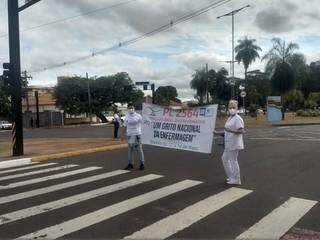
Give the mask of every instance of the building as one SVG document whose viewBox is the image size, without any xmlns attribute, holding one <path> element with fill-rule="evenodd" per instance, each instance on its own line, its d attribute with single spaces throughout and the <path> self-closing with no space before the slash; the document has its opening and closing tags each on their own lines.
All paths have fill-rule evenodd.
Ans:
<svg viewBox="0 0 320 240">
<path fill-rule="evenodd" d="M 64 118 L 63 113 L 55 104 L 56 102 L 54 98 L 54 88 L 52 87 L 30 86 L 24 90 L 23 95 L 22 105 L 23 119 L 23 123 L 25 128 L 33 128 L 37 126 L 37 119 L 39 116 L 39 127 L 46 127 L 59 126 L 64 125 Z M 39 115 L 37 115 L 37 106 L 36 93 L 38 93 L 38 107 Z"/>
<path fill-rule="evenodd" d="M 60 109 L 56 107 L 55 103 L 56 103 L 55 99 L 54 98 L 54 88 L 52 87 L 47 87 L 31 86 L 26 89 L 24 93 L 24 97 L 22 103 L 22 109 L 23 113 L 25 112 L 29 112 L 36 113 L 36 92 L 38 92 L 39 100 L 39 112 L 51 111 L 56 112 L 60 112 Z"/>
</svg>

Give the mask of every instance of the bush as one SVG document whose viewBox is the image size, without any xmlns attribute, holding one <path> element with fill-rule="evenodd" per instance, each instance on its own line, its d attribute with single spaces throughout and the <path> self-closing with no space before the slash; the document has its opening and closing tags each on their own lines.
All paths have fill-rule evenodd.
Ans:
<svg viewBox="0 0 320 240">
<path fill-rule="evenodd" d="M 305 110 L 298 110 L 297 112 L 297 116 L 306 117 L 320 117 L 320 110 L 316 110 L 309 109 Z"/>
<path fill-rule="evenodd" d="M 250 104 L 248 108 L 248 109 L 250 116 L 255 117 L 257 115 L 257 111 L 260 107 L 259 105 L 255 104 Z"/>
</svg>

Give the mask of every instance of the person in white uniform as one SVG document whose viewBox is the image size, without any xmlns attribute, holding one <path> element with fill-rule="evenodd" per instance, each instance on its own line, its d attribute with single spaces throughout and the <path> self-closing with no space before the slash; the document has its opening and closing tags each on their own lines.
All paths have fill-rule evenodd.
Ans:
<svg viewBox="0 0 320 240">
<path fill-rule="evenodd" d="M 122 135 L 122 139 L 124 135 L 124 132 L 126 132 L 126 137 L 128 145 L 128 164 L 125 169 L 126 170 L 134 169 L 133 168 L 133 154 L 136 149 L 138 153 L 140 158 L 140 170 L 144 170 L 145 168 L 144 154 L 143 152 L 141 140 L 141 133 L 142 117 L 140 114 L 136 113 L 133 105 L 129 103 L 128 108 L 128 113 L 126 113 L 124 122 L 123 126 L 125 127 L 125 131 L 123 131 Z"/>
<path fill-rule="evenodd" d="M 228 110 L 230 115 L 225 124 L 224 132 L 215 131 L 215 133 L 224 136 L 224 151 L 222 156 L 222 160 L 225 171 L 227 178 L 226 184 L 237 185 L 241 185 L 240 168 L 239 169 L 238 158 L 239 150 L 244 149 L 243 137 L 244 131 L 245 133 L 244 126 L 244 122 L 242 118 L 237 114 L 238 110 L 238 102 L 234 100 L 231 100 L 228 106 Z"/>
</svg>

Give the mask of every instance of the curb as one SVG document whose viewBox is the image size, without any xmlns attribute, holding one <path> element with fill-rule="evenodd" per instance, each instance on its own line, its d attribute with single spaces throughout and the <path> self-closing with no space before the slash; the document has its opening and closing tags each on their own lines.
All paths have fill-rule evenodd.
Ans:
<svg viewBox="0 0 320 240">
<path fill-rule="evenodd" d="M 279 123 L 281 124 L 272 124 L 272 126 L 276 127 L 291 126 L 301 126 L 316 125 L 320 125 L 320 123 L 293 123 L 283 124 Z"/>
<path fill-rule="evenodd" d="M 0 161 L 0 169 L 5 168 L 19 166 L 31 164 L 32 161 L 31 158 L 24 158 L 22 159 L 8 160 Z"/>
<path fill-rule="evenodd" d="M 122 149 L 127 147 L 127 144 L 116 144 L 118 145 L 113 145 L 109 146 L 101 147 L 94 148 L 81 150 L 68 152 L 62 153 L 50 154 L 33 157 L 32 158 L 32 162 L 46 161 L 49 160 L 61 158 L 71 157 L 78 156 L 84 154 L 96 153 L 97 152 L 111 151 L 119 149 Z"/>
</svg>

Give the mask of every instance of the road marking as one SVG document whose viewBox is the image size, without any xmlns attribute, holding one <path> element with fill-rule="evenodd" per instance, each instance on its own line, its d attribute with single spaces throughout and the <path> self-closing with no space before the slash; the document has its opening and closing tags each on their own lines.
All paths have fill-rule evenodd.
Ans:
<svg viewBox="0 0 320 240">
<path fill-rule="evenodd" d="M 78 174 L 96 170 L 99 169 L 101 169 L 101 167 L 87 167 L 89 168 L 85 168 L 67 172 L 57 174 L 39 178 L 32 179 L 24 181 L 12 183 L 7 185 L 0 185 L 0 190 L 3 189 L 9 189 L 27 185 L 44 182 L 50 180 L 57 179 L 61 178 Z"/>
<path fill-rule="evenodd" d="M 238 236 L 237 239 L 278 239 L 282 236 L 303 217 L 318 201 L 313 201 L 304 199 L 294 198 L 292 197 L 287 201 L 283 204 L 274 210 L 246 231 Z"/>
<path fill-rule="evenodd" d="M 253 140 L 268 140 L 283 141 L 313 141 L 317 142 L 320 141 L 320 139 L 318 138 L 308 139 L 302 138 L 304 139 L 298 138 L 255 138 L 251 137 L 248 139 Z"/>
<path fill-rule="evenodd" d="M 25 167 L 12 169 L 8 170 L 0 171 L 0 174 L 10 173 L 18 171 L 28 170 L 38 168 L 50 166 L 52 165 L 56 165 L 58 163 L 48 163 L 44 164 L 36 164 L 32 166 Z"/>
<path fill-rule="evenodd" d="M 189 180 L 185 180 L 153 191 L 152 191 L 123 201 L 101 209 L 79 217 L 61 223 L 20 237 L 19 238 L 29 239 L 42 238 L 51 239 L 55 239 L 77 231 L 101 222 L 116 216 L 152 202 L 181 191 L 192 187 L 200 184 L 203 182 Z"/>
<path fill-rule="evenodd" d="M 231 188 L 215 195 L 209 197 L 188 207 L 177 213 L 169 216 L 151 225 L 146 227 L 141 230 L 136 232 L 129 236 L 125 237 L 127 239 L 145 239 L 150 238 L 151 235 L 153 239 L 163 239 L 167 238 L 184 229 L 190 226 L 200 220 L 224 207 L 229 204 L 247 195 L 253 191 L 237 188 Z"/>
<path fill-rule="evenodd" d="M 152 174 L 144 176 L 122 182 L 101 188 L 79 194 L 73 195 L 73 196 L 46 203 L 13 212 L 1 215 L 0 221 L 0 225 L 6 224 L 12 222 L 43 213 L 55 210 L 64 207 L 88 200 L 104 195 L 137 185 L 153 180 L 163 177 L 163 176 Z"/>
<path fill-rule="evenodd" d="M 114 171 L 97 175 L 72 181 L 64 183 L 38 189 L 20 193 L 3 197 L 0 197 L 0 204 L 2 204 L 27 198 L 52 192 L 83 184 L 92 182 L 108 178 L 129 172 L 130 171 L 121 170 L 117 170 L 115 171 Z"/>
<path fill-rule="evenodd" d="M 15 167 L 20 166 L 28 165 L 32 164 L 31 159 L 32 158 L 21 158 L 23 159 L 8 160 L 0 161 L 0 169 Z"/>
<path fill-rule="evenodd" d="M 63 165 L 65 166 L 60 166 L 58 167 L 45 169 L 31 172 L 18 174 L 2 177 L 0 177 L 0 181 L 12 179 L 28 176 L 30 176 L 38 174 L 46 173 L 54 171 L 62 170 L 67 169 L 74 167 L 76 167 L 79 165 Z"/>
</svg>

